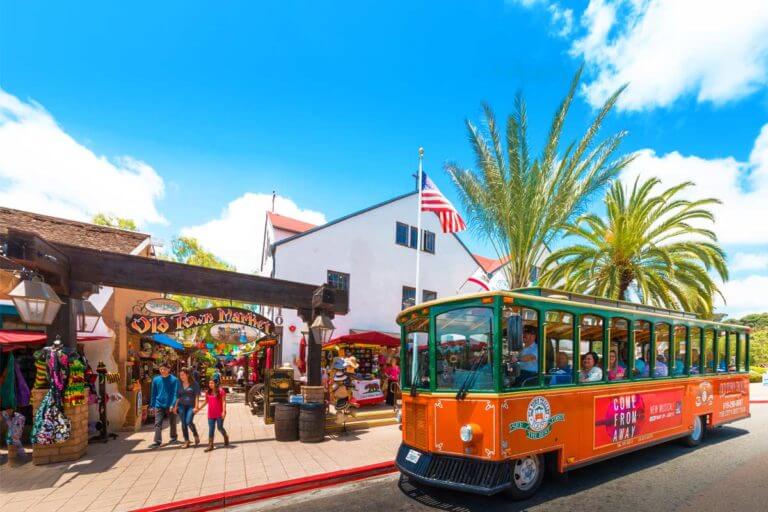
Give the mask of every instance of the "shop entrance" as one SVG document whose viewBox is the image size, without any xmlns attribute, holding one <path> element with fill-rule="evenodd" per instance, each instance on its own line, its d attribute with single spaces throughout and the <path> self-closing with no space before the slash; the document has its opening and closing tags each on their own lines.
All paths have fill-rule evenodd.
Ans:
<svg viewBox="0 0 768 512">
<path fill-rule="evenodd" d="M 45 336 L 49 344 L 58 338 L 64 351 L 77 352 L 78 308 L 82 300 L 98 292 L 100 286 L 186 296 L 214 298 L 297 310 L 307 323 L 312 324 L 316 317 L 329 318 L 347 312 L 347 294 L 328 287 L 201 267 L 137 256 L 51 242 L 32 232 L 7 228 L 0 232 L 0 271 L 19 276 L 37 275 L 51 287 L 62 303 L 57 313 L 46 329 Z M 178 315 L 144 315 L 140 313 L 131 317 L 125 329 L 137 337 L 136 353 L 142 352 L 141 338 L 147 335 L 172 337 L 176 327 L 189 328 L 212 325 L 256 328 L 260 333 L 252 353 L 261 353 L 266 364 L 268 349 L 275 350 L 279 337 L 271 321 L 251 311 L 213 307 L 214 311 L 193 311 Z M 308 385 L 319 386 L 321 381 L 320 344 L 316 342 L 310 328 L 307 365 Z M 71 441 L 79 449 L 66 452 L 75 454 L 68 460 L 63 451 L 56 452 L 57 462 L 79 459 L 87 442 L 87 428 L 73 423 Z"/>
</svg>

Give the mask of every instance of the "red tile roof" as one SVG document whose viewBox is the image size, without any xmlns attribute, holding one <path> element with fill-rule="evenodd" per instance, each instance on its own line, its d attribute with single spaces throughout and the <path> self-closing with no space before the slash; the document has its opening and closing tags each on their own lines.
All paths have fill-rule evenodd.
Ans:
<svg viewBox="0 0 768 512">
<path fill-rule="evenodd" d="M 494 259 L 485 257 L 477 254 L 472 254 L 475 258 L 480 264 L 480 265 L 487 273 L 491 273 L 498 269 L 506 260 Z"/>
<path fill-rule="evenodd" d="M 129 254 L 151 236 L 141 233 L 38 214 L 4 207 L 0 207 L 0 228 L 11 228 L 35 233 L 47 241 L 61 243 L 95 249 Z"/>
<path fill-rule="evenodd" d="M 295 219 L 272 212 L 267 212 L 267 214 L 273 227 L 279 229 L 293 233 L 302 233 L 316 227 L 316 225 Z"/>
</svg>

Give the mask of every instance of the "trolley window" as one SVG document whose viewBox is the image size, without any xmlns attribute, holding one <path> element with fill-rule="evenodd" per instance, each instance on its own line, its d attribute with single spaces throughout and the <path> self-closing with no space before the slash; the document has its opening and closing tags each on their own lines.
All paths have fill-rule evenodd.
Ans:
<svg viewBox="0 0 768 512">
<path fill-rule="evenodd" d="M 492 353 L 493 335 L 493 309 L 485 307 L 467 307 L 446 312 L 436 316 L 435 325 L 436 372 L 438 389 L 460 389 L 493 391 Z"/>
<path fill-rule="evenodd" d="M 573 383 L 574 329 L 574 317 L 571 313 L 556 311 L 548 311 L 545 316 L 545 361 L 546 383 L 550 385 L 569 384 Z"/>
</svg>

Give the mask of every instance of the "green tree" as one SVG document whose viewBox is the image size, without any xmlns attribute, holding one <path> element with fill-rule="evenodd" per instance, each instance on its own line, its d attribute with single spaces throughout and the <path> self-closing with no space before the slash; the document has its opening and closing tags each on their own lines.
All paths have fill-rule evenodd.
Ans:
<svg viewBox="0 0 768 512">
<path fill-rule="evenodd" d="M 202 247 L 198 240 L 192 237 L 181 236 L 172 240 L 170 260 L 181 263 L 215 269 L 235 271 L 235 267 L 227 263 Z M 244 307 L 242 303 L 225 300 L 199 297 L 181 296 L 173 296 L 172 298 L 182 304 L 186 311 L 211 307 L 222 306 Z M 216 290 L 211 290 L 212 295 L 216 293 Z"/>
<path fill-rule="evenodd" d="M 131 219 L 124 218 L 102 213 L 98 213 L 93 216 L 92 221 L 93 224 L 126 230 L 133 231 L 137 231 L 137 224 Z"/>
<path fill-rule="evenodd" d="M 565 122 L 580 81 L 581 69 L 574 76 L 567 94 L 554 115 L 541 154 L 535 158 L 531 155 L 525 99 L 521 95 L 517 96 L 514 113 L 508 117 L 504 141 L 491 108 L 484 104 L 486 130 L 480 131 L 470 120 L 465 121 L 470 142 L 476 157 L 475 170 L 462 169 L 450 163 L 445 167 L 455 183 L 468 217 L 468 225 L 476 234 L 489 242 L 500 258 L 509 261 L 504 267 L 508 284 L 512 288 L 527 286 L 532 270 L 549 244 L 572 218 L 584 211 L 591 196 L 603 188 L 632 160 L 633 156 L 615 156 L 616 151 L 627 133 L 622 131 L 596 141 L 601 126 L 623 90 L 619 89 L 607 100 L 580 138 L 561 149 L 561 140 Z"/>
<path fill-rule="evenodd" d="M 753 331 L 750 335 L 750 366 L 768 367 L 768 329 L 761 329 L 763 330 Z"/>
<path fill-rule="evenodd" d="M 739 319 L 730 319 L 726 320 L 730 323 L 733 323 L 748 326 L 753 329 L 758 330 L 768 330 L 768 313 L 756 313 L 747 315 Z"/>
<path fill-rule="evenodd" d="M 717 199 L 710 198 L 691 201 L 680 198 L 678 193 L 692 186 L 691 182 L 682 183 L 656 194 L 654 188 L 661 182 L 656 177 L 642 182 L 637 178 L 630 192 L 617 180 L 606 196 L 606 220 L 595 214 L 584 214 L 565 228 L 566 238 L 573 235 L 579 239 L 576 243 L 553 252 L 545 261 L 541 279 L 543 286 L 560 286 L 567 290 L 628 301 L 631 289 L 642 303 L 673 309 L 682 309 L 711 316 L 714 296 L 720 292 L 709 272 L 714 269 L 723 281 L 729 277 L 724 254 L 713 231 L 692 225 L 704 221 L 714 222 L 714 216 L 707 207 L 719 203 Z"/>
</svg>

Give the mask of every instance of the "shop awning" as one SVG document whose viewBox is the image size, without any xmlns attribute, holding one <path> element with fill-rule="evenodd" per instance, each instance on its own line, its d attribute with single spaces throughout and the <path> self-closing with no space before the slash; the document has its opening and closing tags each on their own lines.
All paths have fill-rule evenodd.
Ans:
<svg viewBox="0 0 768 512">
<path fill-rule="evenodd" d="M 331 340 L 322 347 L 324 348 L 342 344 L 366 344 L 377 345 L 385 347 L 400 347 L 400 341 L 397 337 L 377 331 L 367 331 L 358 333 L 341 336 Z"/>
<path fill-rule="evenodd" d="M 163 334 L 156 334 L 151 338 L 156 342 L 168 346 L 177 350 L 184 350 L 184 346 L 174 338 L 170 336 Z"/>
<path fill-rule="evenodd" d="M 38 344 L 44 344 L 48 338 L 45 332 L 39 331 L 15 330 L 0 330 L 0 347 L 5 351 L 32 346 Z M 105 335 L 79 332 L 78 335 L 78 342 L 90 341 L 104 339 Z"/>
</svg>

